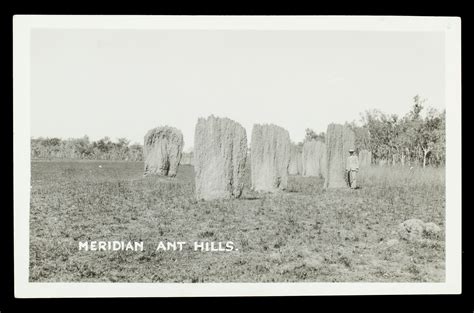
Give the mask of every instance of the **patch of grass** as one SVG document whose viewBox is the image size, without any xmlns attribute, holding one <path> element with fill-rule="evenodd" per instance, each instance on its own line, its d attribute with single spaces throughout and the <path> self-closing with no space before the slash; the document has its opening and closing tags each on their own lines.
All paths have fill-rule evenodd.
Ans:
<svg viewBox="0 0 474 313">
<path fill-rule="evenodd" d="M 142 177 L 143 162 L 84 161 L 74 162 L 32 162 L 30 218 L 30 281 L 41 282 L 294 282 L 298 281 L 343 282 L 363 281 L 392 282 L 444 281 L 445 244 L 444 235 L 417 243 L 400 242 L 393 246 L 387 246 L 384 242 L 397 236 L 395 232 L 398 224 L 409 218 L 419 218 L 426 222 L 434 222 L 444 229 L 445 209 L 444 169 L 413 169 L 375 167 L 361 170 L 358 179 L 362 188 L 356 191 L 347 189 L 324 190 L 322 178 L 290 176 L 288 191 L 275 194 L 259 194 L 250 190 L 250 176 L 246 174 L 247 179 L 241 199 L 206 201 L 196 201 L 194 194 L 193 166 L 181 165 L 176 178 L 165 178 L 154 176 Z M 182 251 L 155 251 L 159 241 L 232 241 L 238 250 L 230 252 L 197 252 L 187 248 Z M 145 242 L 145 251 L 90 252 L 78 251 L 78 242 L 87 240 L 133 240 Z"/>
</svg>

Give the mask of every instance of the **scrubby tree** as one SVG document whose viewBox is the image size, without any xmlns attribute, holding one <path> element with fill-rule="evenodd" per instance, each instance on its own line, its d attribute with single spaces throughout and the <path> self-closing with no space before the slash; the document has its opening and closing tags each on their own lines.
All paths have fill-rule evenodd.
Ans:
<svg viewBox="0 0 474 313">
<path fill-rule="evenodd" d="M 355 137 L 355 145 L 359 151 L 360 150 L 365 149 L 369 150 L 370 148 L 370 136 L 368 128 L 364 126 L 358 126 L 354 121 L 350 123 L 346 123 L 346 127 L 347 126 L 353 130 Z"/>
<path fill-rule="evenodd" d="M 325 133 L 323 132 L 319 133 L 319 134 L 314 131 L 314 130 L 307 128 L 305 131 L 305 137 L 304 141 L 309 141 L 314 140 L 325 141 Z"/>
<path fill-rule="evenodd" d="M 356 143 L 360 147 L 369 147 L 375 161 L 380 161 L 384 160 L 393 164 L 417 163 L 424 167 L 428 164 L 437 165 L 445 164 L 445 111 L 441 112 L 429 107 L 425 116 L 423 116 L 426 99 L 421 99 L 418 95 L 413 98 L 414 102 L 412 108 L 406 115 L 401 118 L 395 114 L 389 115 L 385 114 L 378 110 L 367 111 L 362 115 L 361 122 L 361 127 L 352 122 L 351 126 L 356 132 Z M 368 135 L 366 138 L 360 129 L 366 129 Z"/>
</svg>

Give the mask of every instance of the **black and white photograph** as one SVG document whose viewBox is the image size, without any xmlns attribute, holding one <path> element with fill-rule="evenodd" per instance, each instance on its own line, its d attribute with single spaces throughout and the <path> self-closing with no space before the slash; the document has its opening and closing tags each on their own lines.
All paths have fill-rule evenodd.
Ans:
<svg viewBox="0 0 474 313">
<path fill-rule="evenodd" d="M 456 18 L 376 17 L 141 17 L 17 16 L 14 25 L 15 125 L 15 279 L 18 296 L 51 296 L 54 288 L 74 296 L 74 288 L 100 282 L 77 296 L 108 296 L 123 286 L 135 296 L 134 288 L 145 288 L 144 296 L 200 295 L 321 294 L 396 293 L 399 285 L 404 293 L 460 292 L 460 150 L 460 20 Z"/>
</svg>

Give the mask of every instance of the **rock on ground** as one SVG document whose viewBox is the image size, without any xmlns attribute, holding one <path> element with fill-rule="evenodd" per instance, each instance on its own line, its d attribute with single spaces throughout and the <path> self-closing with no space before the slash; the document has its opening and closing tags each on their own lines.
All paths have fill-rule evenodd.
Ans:
<svg viewBox="0 0 474 313">
<path fill-rule="evenodd" d="M 436 237 L 440 234 L 441 230 L 441 229 L 439 226 L 432 222 L 429 222 L 424 224 L 424 235 L 427 237 Z"/>
<path fill-rule="evenodd" d="M 371 165 L 372 153 L 369 151 L 364 149 L 360 151 L 359 152 L 359 166 L 362 167 L 367 167 Z"/>
<path fill-rule="evenodd" d="M 261 125 L 257 124 L 253 126 L 251 144 L 251 172 L 252 190 L 259 191 L 273 192 L 286 189 L 288 181 L 288 170 L 290 159 L 291 142 L 288 131 L 278 126 L 271 124 Z"/>
<path fill-rule="evenodd" d="M 405 221 L 399 225 L 398 229 L 398 233 L 400 237 L 401 238 L 408 241 L 416 241 L 422 239 L 424 228 L 424 223 L 422 220 L 416 219 L 412 219 Z"/>
<path fill-rule="evenodd" d="M 298 175 L 302 173 L 301 171 L 302 165 L 302 152 L 301 152 L 299 147 L 296 145 L 292 143 L 291 145 L 290 156 L 290 161 L 288 169 L 288 173 L 291 175 Z"/>
<path fill-rule="evenodd" d="M 241 196 L 244 184 L 243 180 L 247 155 L 247 137 L 245 129 L 238 123 L 230 119 L 211 116 L 207 118 L 199 118 L 195 129 L 194 150 L 194 156 L 193 160 L 195 173 L 196 198 L 206 200 L 237 198 Z"/>
<path fill-rule="evenodd" d="M 398 234 L 400 238 L 406 240 L 410 242 L 419 241 L 425 238 L 435 237 L 441 232 L 441 228 L 434 223 L 430 222 L 426 223 L 419 219 L 410 219 L 405 221 L 398 226 Z"/>
<path fill-rule="evenodd" d="M 172 177 L 176 175 L 181 160 L 184 143 L 183 136 L 180 130 L 173 127 L 164 126 L 162 127 L 158 127 L 148 131 L 144 138 L 144 175 L 155 174 L 162 176 L 168 176 Z"/>
<path fill-rule="evenodd" d="M 348 126 L 337 124 L 330 124 L 327 129 L 326 136 L 326 158 L 325 185 L 324 183 L 325 188 L 338 188 L 347 186 L 347 179 L 345 173 L 345 169 L 346 161 L 349 155 L 349 149 L 355 149 L 355 136 L 353 131 Z"/>
<path fill-rule="evenodd" d="M 325 162 L 322 157 L 325 157 L 325 151 L 326 147 L 324 143 L 318 140 L 310 140 L 305 142 L 303 146 L 302 159 L 303 170 L 302 175 L 305 176 L 317 176 L 315 177 L 323 176 L 324 178 L 322 166 L 324 166 Z"/>
</svg>

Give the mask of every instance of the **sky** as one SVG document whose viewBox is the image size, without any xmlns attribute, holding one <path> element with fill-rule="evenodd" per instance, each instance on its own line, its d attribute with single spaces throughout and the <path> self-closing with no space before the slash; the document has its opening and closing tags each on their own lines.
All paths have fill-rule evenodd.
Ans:
<svg viewBox="0 0 474 313">
<path fill-rule="evenodd" d="M 165 125 L 176 127 L 184 133 L 185 151 L 192 149 L 197 118 L 212 115 L 231 118 L 246 128 L 249 144 L 253 124 L 273 123 L 288 129 L 292 142 L 303 141 L 306 127 L 319 132 L 326 131 L 328 123 L 341 123 L 360 120 L 360 114 L 367 110 L 377 109 L 383 112 L 403 115 L 410 110 L 415 94 L 427 99 L 427 105 L 440 110 L 445 109 L 444 92 L 444 36 L 442 32 L 323 31 L 239 30 L 119 30 L 33 29 L 31 35 L 31 137 L 77 138 L 86 135 L 93 141 L 107 136 L 114 140 L 123 137 L 142 144 L 146 132 L 152 128 Z"/>
</svg>

